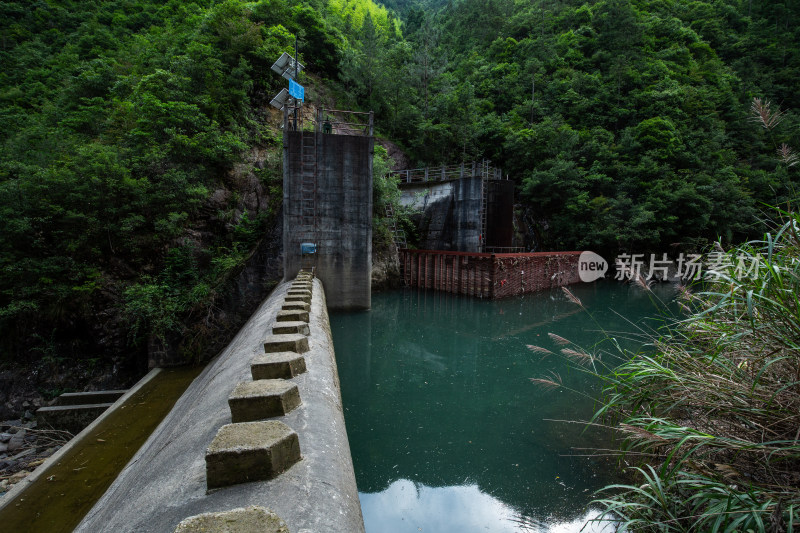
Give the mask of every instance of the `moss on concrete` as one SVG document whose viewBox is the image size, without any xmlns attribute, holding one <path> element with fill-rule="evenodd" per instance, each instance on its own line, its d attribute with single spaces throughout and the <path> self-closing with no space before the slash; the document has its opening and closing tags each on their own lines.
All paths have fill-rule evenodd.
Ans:
<svg viewBox="0 0 800 533">
<path fill-rule="evenodd" d="M 276 321 L 281 322 L 292 321 L 292 322 L 296 321 L 309 322 L 309 311 L 293 310 L 289 311 L 283 310 L 278 312 L 276 317 Z"/>
<path fill-rule="evenodd" d="M 305 353 L 309 350 L 308 339 L 305 335 L 299 334 L 281 334 L 267 336 L 264 341 L 264 349 L 266 353 L 271 353 L 291 351 L 298 353 Z"/>
<path fill-rule="evenodd" d="M 301 321 L 291 321 L 287 322 L 278 322 L 273 326 L 272 331 L 273 334 L 296 334 L 309 335 L 310 333 L 309 324 Z"/>
<path fill-rule="evenodd" d="M 253 380 L 258 380 L 282 378 L 289 379 L 306 372 L 306 365 L 305 358 L 301 355 L 295 352 L 277 352 L 279 353 L 266 354 L 257 356 L 252 362 L 251 367 L 251 373 Z"/>
<path fill-rule="evenodd" d="M 290 533 L 287 525 L 273 512 L 265 508 L 257 506 L 250 506 L 246 508 L 239 508 L 224 512 L 206 513 L 184 519 L 175 529 L 174 533 Z"/>
<path fill-rule="evenodd" d="M 301 401 L 297 385 L 280 379 L 261 380 L 242 382 L 235 387 L 228 399 L 233 423 L 261 420 L 277 416 L 283 416 L 300 405 Z"/>
<path fill-rule="evenodd" d="M 300 460 L 301 456 L 298 436 L 296 432 L 280 421 L 261 421 L 227 424 L 220 429 L 206 452 L 206 464 L 207 488 L 212 489 L 247 482 L 272 479 Z"/>
</svg>

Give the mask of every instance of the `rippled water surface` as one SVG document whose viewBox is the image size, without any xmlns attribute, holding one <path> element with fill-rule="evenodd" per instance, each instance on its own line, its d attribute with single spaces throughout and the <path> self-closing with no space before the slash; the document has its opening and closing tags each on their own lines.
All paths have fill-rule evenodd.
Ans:
<svg viewBox="0 0 800 533">
<path fill-rule="evenodd" d="M 595 407 L 591 398 L 564 389 L 593 393 L 598 382 L 568 362 L 548 333 L 559 335 L 597 354 L 611 344 L 596 345 L 608 334 L 631 347 L 630 338 L 655 325 L 658 309 L 641 289 L 614 283 L 597 283 L 571 287 L 587 311 L 568 300 L 562 291 L 548 291 L 500 301 L 488 301 L 429 291 L 397 291 L 374 294 L 371 312 L 332 313 L 331 319 L 348 432 L 367 533 L 531 532 L 578 532 L 597 511 L 589 506 L 593 491 L 618 479 L 616 460 L 608 457 L 587 457 L 592 450 L 610 446 L 609 435 L 563 421 L 589 420 Z M 531 383 L 530 378 L 561 380 L 565 387 L 553 390 Z M 660 300 L 671 300 L 672 287 L 656 287 Z M 553 351 L 552 355 L 532 352 L 526 345 L 536 345 Z M 604 531 L 602 525 L 594 523 L 582 531 Z M 615 364 L 606 353 L 600 364 Z"/>
</svg>

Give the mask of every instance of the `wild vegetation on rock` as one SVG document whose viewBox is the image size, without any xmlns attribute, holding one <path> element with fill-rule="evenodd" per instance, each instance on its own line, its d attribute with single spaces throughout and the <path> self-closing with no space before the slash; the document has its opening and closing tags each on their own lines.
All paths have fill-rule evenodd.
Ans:
<svg viewBox="0 0 800 533">
<path fill-rule="evenodd" d="M 281 188 L 279 120 L 267 104 L 284 82 L 269 66 L 284 51 L 293 53 L 296 34 L 302 44 L 301 59 L 315 76 L 337 79 L 346 36 L 335 25 L 345 18 L 322 12 L 322 2 L 211 0 L 183 1 L 116 0 L 97 2 L 62 0 L 53 2 L 4 2 L 0 8 L 0 146 L 0 329 L 0 365 L 31 363 L 71 367 L 76 360 L 96 362 L 95 366 L 143 366 L 151 349 L 179 350 L 187 359 L 212 355 L 215 344 L 226 335 L 221 300 L 248 259 L 265 247 L 279 220 Z M 386 13 L 370 2 L 357 2 L 375 13 Z"/>
<path fill-rule="evenodd" d="M 358 45 L 375 66 L 369 86 L 350 86 L 354 98 L 375 110 L 382 128 L 406 147 L 419 165 L 490 159 L 518 182 L 520 200 L 535 210 L 539 245 L 545 249 L 593 249 L 604 253 L 661 251 L 673 242 L 690 249 L 722 238 L 725 244 L 739 242 L 762 234 L 761 204 L 785 205 L 797 180 L 797 170 L 778 165 L 773 151 L 784 143 L 798 145 L 798 116 L 789 111 L 771 135 L 752 129 L 748 113 L 754 95 L 787 109 L 800 109 L 797 87 L 800 58 L 798 27 L 800 8 L 796 2 L 648 0 L 575 0 L 520 2 L 506 0 L 450 2 L 437 12 L 422 2 L 393 2 L 405 15 L 402 40 L 391 35 L 375 40 L 365 33 Z M 343 64 L 343 76 L 349 77 L 366 63 Z"/>
</svg>

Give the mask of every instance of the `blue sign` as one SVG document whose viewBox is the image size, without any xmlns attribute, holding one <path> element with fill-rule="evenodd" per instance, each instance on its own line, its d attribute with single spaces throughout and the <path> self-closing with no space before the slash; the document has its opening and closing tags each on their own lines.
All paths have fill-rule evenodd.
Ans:
<svg viewBox="0 0 800 533">
<path fill-rule="evenodd" d="M 289 80 L 289 94 L 294 98 L 301 101 L 304 101 L 304 87 L 300 85 L 293 80 Z"/>
</svg>

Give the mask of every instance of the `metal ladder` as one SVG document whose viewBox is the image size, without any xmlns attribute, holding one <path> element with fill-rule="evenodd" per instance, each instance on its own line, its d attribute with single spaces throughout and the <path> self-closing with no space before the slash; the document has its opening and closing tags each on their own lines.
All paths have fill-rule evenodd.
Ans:
<svg viewBox="0 0 800 533">
<path fill-rule="evenodd" d="M 489 161 L 484 160 L 482 163 L 481 176 L 481 224 L 480 233 L 481 237 L 480 244 L 480 250 L 483 254 L 487 248 L 487 222 L 489 178 Z"/>
<path fill-rule="evenodd" d="M 298 232 L 302 243 L 316 243 L 316 192 L 317 186 L 316 182 L 317 168 L 316 133 L 302 131 L 301 136 L 301 169 L 300 200 L 300 227 Z M 316 254 L 303 254 L 301 265 L 302 270 L 313 270 Z"/>
<path fill-rule="evenodd" d="M 395 245 L 398 250 L 407 248 L 406 234 L 402 228 L 398 228 L 397 223 L 392 204 L 386 204 L 385 211 L 386 216 L 390 224 L 390 230 L 393 236 L 393 240 Z"/>
</svg>

